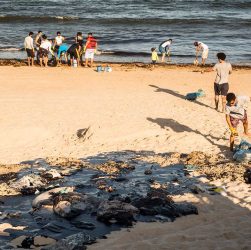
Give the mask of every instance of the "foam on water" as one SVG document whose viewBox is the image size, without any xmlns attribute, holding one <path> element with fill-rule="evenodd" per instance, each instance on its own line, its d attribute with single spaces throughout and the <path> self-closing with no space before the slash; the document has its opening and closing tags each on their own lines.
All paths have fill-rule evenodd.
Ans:
<svg viewBox="0 0 251 250">
<path fill-rule="evenodd" d="M 173 63 L 178 62 L 189 63 L 193 62 L 194 50 L 193 41 L 198 40 L 204 42 L 209 46 L 209 63 L 214 63 L 216 59 L 216 53 L 222 51 L 226 53 L 229 60 L 236 64 L 251 64 L 251 56 L 249 47 L 251 28 L 251 2 L 247 0 L 227 1 L 203 1 L 191 0 L 185 1 L 181 0 L 169 1 L 145 1 L 141 0 L 124 2 L 116 0 L 100 1 L 96 0 L 88 1 L 67 0 L 63 1 L 53 1 L 45 0 L 37 2 L 25 0 L 21 1 L 15 0 L 9 0 L 1 2 L 0 15 L 0 44 L 10 48 L 22 48 L 24 38 L 30 30 L 34 32 L 41 30 L 49 37 L 54 37 L 59 29 L 65 37 L 72 38 L 79 30 L 85 35 L 91 31 L 97 36 L 99 44 L 99 50 L 116 52 L 112 54 L 103 54 L 102 57 L 114 61 L 139 61 L 150 62 L 150 47 L 157 47 L 164 39 L 173 38 L 174 42 L 172 48 Z M 12 54 L 8 50 L 8 58 L 22 58 L 26 56 L 24 52 Z M 0 50 L 0 58 L 6 57 L 6 53 Z M 72 44 L 74 39 L 69 39 L 67 43 Z"/>
</svg>

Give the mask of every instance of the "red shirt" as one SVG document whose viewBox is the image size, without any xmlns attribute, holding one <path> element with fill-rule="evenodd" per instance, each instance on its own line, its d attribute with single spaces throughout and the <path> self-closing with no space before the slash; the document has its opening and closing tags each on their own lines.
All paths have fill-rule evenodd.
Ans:
<svg viewBox="0 0 251 250">
<path fill-rule="evenodd" d="M 95 49 L 97 45 L 97 40 L 92 36 L 91 36 L 87 38 L 87 44 L 86 49 Z"/>
</svg>

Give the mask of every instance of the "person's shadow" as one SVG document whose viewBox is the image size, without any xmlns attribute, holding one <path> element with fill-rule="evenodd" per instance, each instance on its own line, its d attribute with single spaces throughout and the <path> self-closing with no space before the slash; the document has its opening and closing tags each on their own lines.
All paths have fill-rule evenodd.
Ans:
<svg viewBox="0 0 251 250">
<path fill-rule="evenodd" d="M 155 92 L 162 92 L 170 94 L 181 99 L 186 100 L 186 97 L 183 95 L 178 93 L 178 92 L 168 89 L 161 88 L 155 85 L 151 85 L 151 84 L 148 86 L 155 88 L 156 88 Z M 192 102 L 205 107 L 209 108 L 214 109 L 213 107 L 207 105 L 196 100 L 194 101 L 192 101 Z"/>
<path fill-rule="evenodd" d="M 155 123 L 157 124 L 163 129 L 171 128 L 174 132 L 179 133 L 185 132 L 194 133 L 202 136 L 209 142 L 213 145 L 214 145 L 221 149 L 220 150 L 228 155 L 229 153 L 229 148 L 226 146 L 215 143 L 215 139 L 217 142 L 220 138 L 214 136 L 210 134 L 202 134 L 200 131 L 192 129 L 191 128 L 176 121 L 172 119 L 164 118 L 158 118 L 154 119 L 149 117 L 147 117 L 147 120 L 153 123 Z"/>
</svg>

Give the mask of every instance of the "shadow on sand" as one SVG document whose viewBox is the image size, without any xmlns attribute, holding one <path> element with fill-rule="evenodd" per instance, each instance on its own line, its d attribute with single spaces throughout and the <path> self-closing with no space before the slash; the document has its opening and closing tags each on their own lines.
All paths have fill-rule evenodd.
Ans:
<svg viewBox="0 0 251 250">
<path fill-rule="evenodd" d="M 156 89 L 155 92 L 163 92 L 174 96 L 181 99 L 186 100 L 186 97 L 183 95 L 182 95 L 175 91 L 168 89 L 161 88 L 155 85 L 149 85 L 149 86 L 154 88 Z M 194 101 L 192 101 L 192 102 L 201 106 L 215 110 L 214 108 L 210 106 L 196 100 Z"/>
<path fill-rule="evenodd" d="M 171 128 L 174 132 L 179 133 L 185 132 L 194 133 L 202 136 L 209 142 L 213 145 L 218 147 L 221 151 L 223 153 L 227 156 L 231 156 L 231 152 L 229 151 L 229 147 L 222 145 L 219 144 L 214 141 L 217 141 L 221 139 L 210 134 L 204 134 L 197 130 L 192 129 L 186 125 L 184 125 L 172 119 L 166 118 L 155 118 L 157 119 L 149 118 L 148 116 L 147 120 L 153 123 L 157 124 L 163 129 Z"/>
</svg>

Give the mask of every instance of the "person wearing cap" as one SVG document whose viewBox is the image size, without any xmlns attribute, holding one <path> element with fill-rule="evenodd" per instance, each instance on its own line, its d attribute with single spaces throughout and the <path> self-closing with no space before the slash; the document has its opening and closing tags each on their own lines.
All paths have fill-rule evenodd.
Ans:
<svg viewBox="0 0 251 250">
<path fill-rule="evenodd" d="M 198 57 L 200 52 L 201 52 L 202 61 L 201 63 L 204 67 L 207 58 L 208 58 L 209 49 L 207 45 L 201 42 L 197 41 L 194 42 L 196 57 L 195 62 L 197 65 L 198 61 Z"/>
<path fill-rule="evenodd" d="M 34 50 L 33 39 L 32 37 L 34 33 L 33 32 L 29 32 L 29 35 L 25 38 L 24 43 L 24 47 L 27 54 L 28 62 L 28 66 L 33 66 L 34 64 Z"/>
</svg>

